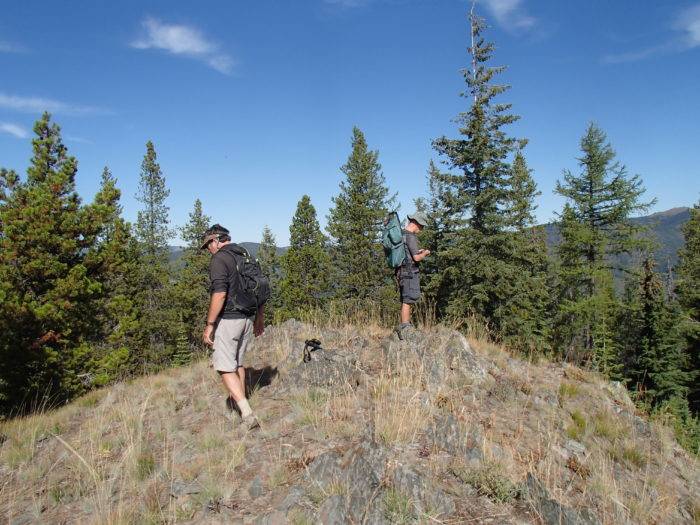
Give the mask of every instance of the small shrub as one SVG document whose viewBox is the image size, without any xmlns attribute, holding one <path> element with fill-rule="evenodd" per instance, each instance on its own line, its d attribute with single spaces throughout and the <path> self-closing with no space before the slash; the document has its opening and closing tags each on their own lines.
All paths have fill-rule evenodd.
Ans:
<svg viewBox="0 0 700 525">
<path fill-rule="evenodd" d="M 559 391 L 558 391 L 560 403 L 562 403 L 566 400 L 575 397 L 580 393 L 579 388 L 576 384 L 567 382 L 562 382 L 559 387 Z"/>
<path fill-rule="evenodd" d="M 568 437 L 577 441 L 580 441 L 584 434 L 587 426 L 586 419 L 577 409 L 571 413 L 571 417 L 573 421 L 573 424 L 568 426 L 565 432 Z"/>
<path fill-rule="evenodd" d="M 487 462 L 476 468 L 459 468 L 453 469 L 453 473 L 463 482 L 473 486 L 477 491 L 479 495 L 485 496 L 494 501 L 503 503 L 508 502 L 518 497 L 520 491 L 518 487 L 504 474 L 502 465 L 495 462 Z"/>
<path fill-rule="evenodd" d="M 393 524 L 406 524 L 414 522 L 416 519 L 411 501 L 407 496 L 393 488 L 389 488 L 384 495 L 384 514 L 388 521 Z"/>
<path fill-rule="evenodd" d="M 604 412 L 598 412 L 593 418 L 592 422 L 594 435 L 607 439 L 612 441 L 621 437 L 625 434 L 625 429 L 619 420 L 614 419 Z"/>
<path fill-rule="evenodd" d="M 609 456 L 617 462 L 623 463 L 639 468 L 645 465 L 647 461 L 645 455 L 635 446 L 631 444 L 627 444 L 625 445 L 618 445 L 612 448 L 609 452 Z"/>
<path fill-rule="evenodd" d="M 155 471 L 156 463 L 155 457 L 151 451 L 144 451 L 138 456 L 136 466 L 136 473 L 139 480 L 144 480 L 147 478 Z"/>
</svg>

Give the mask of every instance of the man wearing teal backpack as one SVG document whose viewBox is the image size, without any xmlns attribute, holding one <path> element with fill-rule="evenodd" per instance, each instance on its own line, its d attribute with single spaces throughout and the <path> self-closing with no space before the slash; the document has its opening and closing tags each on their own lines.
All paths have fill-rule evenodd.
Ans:
<svg viewBox="0 0 700 525">
<path fill-rule="evenodd" d="M 403 233 L 403 238 L 406 254 L 403 264 L 396 269 L 396 273 L 401 302 L 400 323 L 396 333 L 402 340 L 405 333 L 413 328 L 411 321 L 411 305 L 415 304 L 420 297 L 420 289 L 419 262 L 431 254 L 430 250 L 419 248 L 417 235 L 428 223 L 426 215 L 420 211 L 407 216 L 407 223 Z"/>
</svg>

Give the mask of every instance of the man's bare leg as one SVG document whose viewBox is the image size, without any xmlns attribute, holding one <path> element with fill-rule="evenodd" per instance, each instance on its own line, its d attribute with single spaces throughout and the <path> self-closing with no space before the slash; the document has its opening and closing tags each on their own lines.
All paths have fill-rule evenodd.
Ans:
<svg viewBox="0 0 700 525">
<path fill-rule="evenodd" d="M 410 323 L 411 315 L 411 305 L 409 304 L 402 303 L 401 308 L 400 316 L 401 324 L 403 325 L 408 324 Z"/>
<path fill-rule="evenodd" d="M 239 366 L 236 371 L 242 386 L 245 398 L 246 396 L 247 398 L 246 391 L 246 374 L 245 369 L 243 366 Z"/>
<path fill-rule="evenodd" d="M 238 372 L 219 372 L 225 386 L 236 403 L 245 399 L 245 391 Z"/>
</svg>

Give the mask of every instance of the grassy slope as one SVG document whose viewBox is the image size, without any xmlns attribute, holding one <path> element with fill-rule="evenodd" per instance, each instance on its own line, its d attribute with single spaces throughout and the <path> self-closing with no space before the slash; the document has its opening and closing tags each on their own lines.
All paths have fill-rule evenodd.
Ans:
<svg viewBox="0 0 700 525">
<path fill-rule="evenodd" d="M 391 451 L 393 461 L 414 464 L 460 502 L 453 524 L 500 516 L 502 520 L 530 521 L 537 518 L 487 487 L 505 487 L 521 483 L 529 471 L 536 474 L 560 502 L 594 509 L 604 523 L 618 523 L 622 517 L 637 523 L 667 522 L 668 511 L 681 507 L 698 522 L 698 463 L 679 447 L 666 427 L 639 418 L 625 391 L 577 368 L 546 363 L 534 364 L 520 361 L 478 337 L 469 338 L 472 347 L 490 370 L 485 383 L 453 386 L 428 385 L 419 365 L 389 371 L 379 348 L 388 332 L 376 327 L 324 329 L 307 325 L 293 329 L 285 326 L 270 329 L 250 353 L 249 367 L 268 373 L 261 376 L 263 386 L 270 377 L 271 365 L 284 371 L 285 357 L 307 337 L 321 335 L 326 347 L 355 349 L 367 378 L 359 388 L 341 388 L 331 392 L 303 390 L 288 396 L 277 396 L 273 387 L 261 386 L 252 395 L 251 404 L 262 417 L 262 431 L 246 435 L 227 410 L 220 382 L 205 361 L 96 391 L 59 410 L 1 424 L 0 429 L 0 515 L 5 522 L 170 523 L 201 519 L 225 522 L 266 513 L 283 499 L 293 484 L 304 487 L 310 516 L 333 491 L 334 487 L 315 487 L 305 480 L 305 467 L 325 450 L 348 448 L 371 426 L 382 445 Z M 458 464 L 425 444 L 424 434 L 437 416 L 450 413 L 467 429 L 478 429 L 486 461 L 479 467 Z M 392 493 L 386 501 L 387 513 L 399 512 L 408 503 Z M 572 438 L 586 448 L 574 461 L 564 457 Z M 439 345 L 448 330 L 436 326 L 430 329 L 431 344 Z M 477 488 L 477 494 L 466 491 L 466 484 Z M 294 519 L 305 523 L 302 512 Z"/>
</svg>

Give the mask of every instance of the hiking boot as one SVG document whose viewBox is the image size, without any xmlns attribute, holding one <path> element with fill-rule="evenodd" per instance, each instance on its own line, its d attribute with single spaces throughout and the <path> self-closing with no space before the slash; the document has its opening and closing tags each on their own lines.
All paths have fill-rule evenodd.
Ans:
<svg viewBox="0 0 700 525">
<path fill-rule="evenodd" d="M 257 417 L 253 414 L 249 414 L 249 415 L 241 419 L 241 424 L 246 431 L 251 431 L 260 428 L 260 423 Z"/>
<path fill-rule="evenodd" d="M 407 335 L 416 332 L 414 327 L 410 322 L 405 324 L 400 324 L 395 330 L 399 340 L 405 340 Z"/>
</svg>

